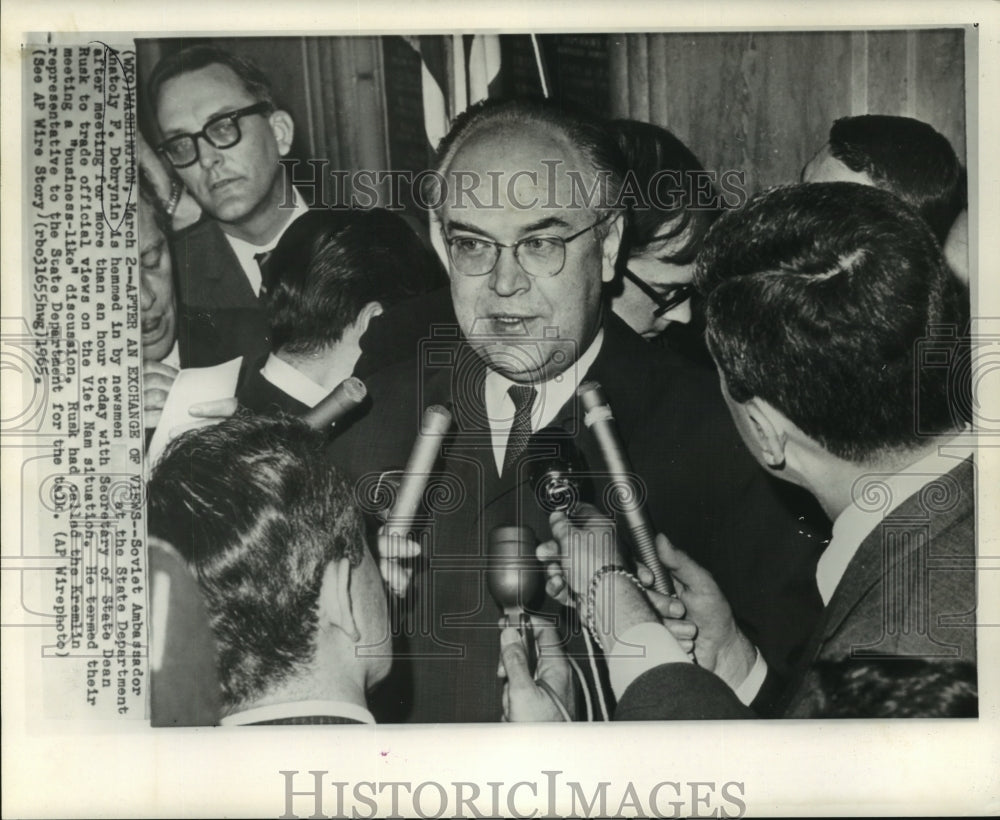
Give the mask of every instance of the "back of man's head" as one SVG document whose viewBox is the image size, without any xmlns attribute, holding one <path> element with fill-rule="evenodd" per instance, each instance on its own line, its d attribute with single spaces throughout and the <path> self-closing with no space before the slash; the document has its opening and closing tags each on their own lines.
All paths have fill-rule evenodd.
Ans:
<svg viewBox="0 0 1000 820">
<path fill-rule="evenodd" d="M 966 383 L 968 359 L 959 340 L 968 322 L 967 296 L 947 269 L 939 247 L 924 222 L 895 196 L 875 188 L 851 183 L 822 183 L 778 188 L 753 197 L 744 209 L 724 214 L 711 229 L 699 260 L 696 281 L 706 297 L 707 341 L 732 398 L 741 404 L 753 397 L 763 398 L 834 456 L 863 464 L 920 446 L 930 436 L 952 430 L 962 422 L 948 390 Z M 943 334 L 934 345 L 936 358 L 921 361 L 922 340 L 935 330 Z"/>
<path fill-rule="evenodd" d="M 318 619 L 317 606 L 326 565 L 345 557 L 357 567 L 366 548 L 362 523 L 348 486 L 321 457 L 322 436 L 297 419 L 239 416 L 186 434 L 172 442 L 158 463 L 149 485 L 149 531 L 173 545 L 191 566 L 204 594 L 218 648 L 223 705 L 227 709 L 252 701 L 288 681 L 313 660 Z"/>
<path fill-rule="evenodd" d="M 248 94 L 259 102 L 267 102 L 274 107 L 275 101 L 272 86 L 268 78 L 254 62 L 218 47 L 210 45 L 194 45 L 168 55 L 159 61 L 152 71 L 148 83 L 150 99 L 156 104 L 161 87 L 169 80 L 181 75 L 214 65 L 221 65 L 230 69 L 239 78 Z"/>
<path fill-rule="evenodd" d="M 423 243 L 400 215 L 381 209 L 363 211 L 314 210 L 298 218 L 287 230 L 267 263 L 275 278 L 267 302 L 273 349 L 295 354 L 319 352 L 337 343 L 365 306 L 374 302 L 384 307 L 429 291 L 446 283 L 446 276 L 436 256 Z"/>
<path fill-rule="evenodd" d="M 875 186 L 888 190 L 900 197 L 928 222 L 939 242 L 943 242 L 953 222 L 966 203 L 965 174 L 950 142 L 927 123 L 908 117 L 881 115 L 862 115 L 837 119 L 829 132 L 830 154 L 853 171 L 867 174 Z"/>
</svg>

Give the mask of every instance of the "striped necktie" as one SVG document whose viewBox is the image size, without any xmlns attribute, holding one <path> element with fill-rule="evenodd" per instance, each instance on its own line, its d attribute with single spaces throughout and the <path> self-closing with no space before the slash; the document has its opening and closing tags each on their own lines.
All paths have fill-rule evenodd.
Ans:
<svg viewBox="0 0 1000 820">
<path fill-rule="evenodd" d="M 502 472 L 506 473 L 513 465 L 525 449 L 532 432 L 531 425 L 531 412 L 537 393 L 533 386 L 513 385 L 509 388 L 508 393 L 515 406 L 515 413 L 507 441 Z"/>
<path fill-rule="evenodd" d="M 273 286 L 273 274 L 268 263 L 273 251 L 264 251 L 253 255 L 260 269 L 261 275 L 261 284 L 259 293 L 259 297 L 262 298 L 266 296 Z"/>
</svg>

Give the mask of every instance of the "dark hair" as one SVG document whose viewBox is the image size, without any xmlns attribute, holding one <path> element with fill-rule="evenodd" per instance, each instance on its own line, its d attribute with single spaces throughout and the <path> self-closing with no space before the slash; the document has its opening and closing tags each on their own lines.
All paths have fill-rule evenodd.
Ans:
<svg viewBox="0 0 1000 820">
<path fill-rule="evenodd" d="M 148 209 L 152 213 L 155 223 L 164 235 L 169 235 L 171 218 L 167 215 L 165 208 L 156 191 L 153 183 L 145 170 L 139 165 L 138 174 L 138 181 L 139 199 L 137 203 L 137 208 Z"/>
<path fill-rule="evenodd" d="M 897 718 L 978 717 L 978 694 L 976 665 L 969 661 L 928 660 L 917 658 L 897 658 L 862 660 L 851 658 L 834 661 L 819 661 L 816 667 L 821 692 L 817 716 L 835 718 Z"/>
<path fill-rule="evenodd" d="M 315 352 L 337 342 L 365 305 L 375 301 L 387 306 L 444 285 L 446 276 L 435 254 L 428 249 L 401 216 L 380 208 L 362 211 L 313 210 L 296 219 L 283 235 L 267 264 L 275 279 L 267 299 L 267 309 L 272 335 L 272 347 L 292 353 Z"/>
<path fill-rule="evenodd" d="M 434 165 L 439 176 L 446 174 L 452 160 L 462 146 L 470 139 L 481 134 L 505 129 L 518 130 L 537 125 L 547 126 L 563 136 L 580 151 L 592 167 L 598 180 L 603 182 L 596 188 L 598 200 L 590 203 L 595 210 L 608 210 L 617 205 L 625 170 L 624 160 L 619 149 L 600 121 L 570 110 L 551 100 L 526 98 L 505 100 L 495 99 L 484 100 L 470 107 L 455 119 L 449 132 L 441 141 L 436 152 Z M 423 198 L 425 202 L 433 203 L 441 200 L 434 186 L 441 183 L 433 175 L 424 180 Z"/>
<path fill-rule="evenodd" d="M 654 241 L 686 236 L 683 247 L 671 253 L 669 260 L 679 265 L 693 262 L 705 235 L 719 214 L 718 207 L 699 208 L 693 200 L 700 179 L 706 179 L 704 167 L 690 150 L 670 131 L 652 124 L 630 120 L 614 120 L 607 126 L 623 154 L 627 169 L 625 190 L 633 181 L 640 195 L 636 204 L 629 207 L 618 261 L 622 267 L 629 256 Z"/>
<path fill-rule="evenodd" d="M 757 396 L 769 402 L 835 456 L 862 463 L 888 451 L 905 451 L 920 445 L 923 436 L 951 430 L 962 424 L 949 399 L 951 383 L 967 384 L 968 357 L 959 349 L 968 321 L 966 294 L 951 274 L 926 223 L 896 197 L 879 189 L 850 183 L 821 183 L 776 188 L 753 197 L 743 210 L 724 213 L 709 232 L 698 261 L 695 281 L 706 296 L 707 342 L 734 400 L 741 403 Z M 952 335 L 945 367 L 919 362 L 920 342 L 934 330 L 948 328 Z"/>
<path fill-rule="evenodd" d="M 863 115 L 836 119 L 828 135 L 831 155 L 853 171 L 866 173 L 876 186 L 890 191 L 901 198 L 928 222 L 939 242 L 943 243 L 954 220 L 967 203 L 966 177 L 954 150 L 948 140 L 927 123 L 908 117 L 880 115 Z"/>
<path fill-rule="evenodd" d="M 229 708 L 260 696 L 310 662 L 314 654 L 318 598 L 326 565 L 347 556 L 353 566 L 360 564 L 365 546 L 363 525 L 350 489 L 320 454 L 324 436 L 293 418 L 252 417 L 241 414 L 220 423 L 189 432 L 170 443 L 156 467 L 149 484 L 149 533 L 170 542 L 192 567 L 204 594 L 218 648 L 223 701 Z"/>
<path fill-rule="evenodd" d="M 178 76 L 216 64 L 225 66 L 232 70 L 240 80 L 248 94 L 255 100 L 275 106 L 274 94 L 270 81 L 257 65 L 249 60 L 212 45 L 194 45 L 168 55 L 161 59 L 154 68 L 148 81 L 149 95 L 155 108 L 163 84 Z"/>
</svg>

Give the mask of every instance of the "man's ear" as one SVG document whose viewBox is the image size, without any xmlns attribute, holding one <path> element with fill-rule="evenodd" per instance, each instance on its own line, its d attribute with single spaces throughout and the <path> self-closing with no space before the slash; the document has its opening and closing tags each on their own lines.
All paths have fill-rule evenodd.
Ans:
<svg viewBox="0 0 1000 820">
<path fill-rule="evenodd" d="M 773 469 L 781 469 L 785 463 L 785 446 L 788 439 L 784 415 L 764 400 L 754 396 L 743 405 L 749 424 L 749 431 L 754 437 L 763 461 Z"/>
<path fill-rule="evenodd" d="M 361 639 L 354 617 L 350 593 L 351 565 L 348 558 L 344 557 L 330 562 L 325 569 L 320 589 L 319 604 L 319 616 L 321 628 L 327 625 L 340 629 L 353 643 Z"/>
<path fill-rule="evenodd" d="M 364 305 L 357 315 L 354 325 L 359 340 L 367 330 L 370 323 L 373 318 L 382 314 L 383 310 L 382 304 L 376 301 L 372 301 Z"/>
<path fill-rule="evenodd" d="M 607 232 L 602 241 L 602 282 L 609 283 L 615 279 L 616 264 L 620 247 L 622 234 L 622 214 L 618 213 L 611 220 L 607 228 Z"/>
<path fill-rule="evenodd" d="M 442 224 L 439 211 L 431 211 L 430 215 L 429 228 L 430 241 L 434 250 L 437 254 L 446 272 L 450 270 L 450 262 L 443 232 Z"/>
<path fill-rule="evenodd" d="M 272 112 L 269 116 L 269 123 L 278 146 L 279 155 L 283 156 L 287 155 L 291 148 L 294 135 L 294 122 L 291 116 L 288 112 L 279 109 Z"/>
</svg>

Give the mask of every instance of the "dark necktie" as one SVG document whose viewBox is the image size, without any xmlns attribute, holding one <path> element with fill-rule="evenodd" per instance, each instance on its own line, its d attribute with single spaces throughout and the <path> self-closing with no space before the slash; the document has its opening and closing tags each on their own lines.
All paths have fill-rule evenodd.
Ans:
<svg viewBox="0 0 1000 820">
<path fill-rule="evenodd" d="M 273 285 L 273 273 L 270 268 L 269 261 L 273 251 L 264 251 L 253 255 L 260 269 L 261 273 L 261 285 L 259 293 L 260 298 L 264 298 L 271 289 Z"/>
<path fill-rule="evenodd" d="M 531 434 L 531 413 L 537 392 L 533 386 L 513 385 L 509 388 L 508 393 L 515 406 L 515 413 L 506 446 L 502 472 L 506 473 L 513 465 L 525 449 Z"/>
</svg>

